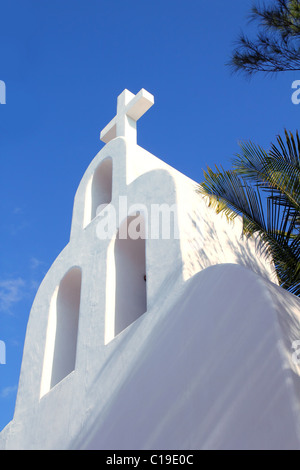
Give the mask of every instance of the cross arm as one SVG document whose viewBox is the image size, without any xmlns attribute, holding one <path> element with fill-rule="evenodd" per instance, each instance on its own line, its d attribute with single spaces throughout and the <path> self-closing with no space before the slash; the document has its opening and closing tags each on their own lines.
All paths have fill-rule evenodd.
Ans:
<svg viewBox="0 0 300 470">
<path fill-rule="evenodd" d="M 148 92 L 144 89 L 141 89 L 137 95 L 128 103 L 125 109 L 125 113 L 131 118 L 136 121 L 146 113 L 154 103 L 154 96 Z"/>
<path fill-rule="evenodd" d="M 118 101 L 117 114 L 101 132 L 100 138 L 103 142 L 107 143 L 116 137 L 123 136 L 127 137 L 131 136 L 133 139 L 134 134 L 132 133 L 134 128 L 135 136 L 134 140 L 136 140 L 136 121 L 145 114 L 154 103 L 154 96 L 142 88 L 136 96 L 127 90 L 124 90 L 122 94 L 119 96 Z M 128 121 L 129 125 L 125 125 Z M 131 124 L 129 124 L 130 120 Z"/>
</svg>

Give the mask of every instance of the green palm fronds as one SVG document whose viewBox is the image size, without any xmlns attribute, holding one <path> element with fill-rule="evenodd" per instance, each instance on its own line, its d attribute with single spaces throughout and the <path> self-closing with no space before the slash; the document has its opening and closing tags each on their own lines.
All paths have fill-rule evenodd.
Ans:
<svg viewBox="0 0 300 470">
<path fill-rule="evenodd" d="M 238 215 L 242 216 L 243 222 L 243 235 L 248 236 L 258 235 L 262 242 L 264 252 L 272 257 L 280 285 L 300 297 L 300 139 L 297 131 L 295 139 L 292 133 L 285 132 L 285 141 L 278 135 L 277 140 L 277 145 L 273 144 L 268 152 L 250 142 L 240 144 L 241 151 L 233 161 L 233 168 L 229 170 L 220 169 L 216 166 L 215 172 L 209 168 L 204 173 L 205 180 L 198 188 L 198 192 L 208 197 L 209 203 L 218 213 L 223 211 L 229 219 L 233 219 Z"/>
</svg>

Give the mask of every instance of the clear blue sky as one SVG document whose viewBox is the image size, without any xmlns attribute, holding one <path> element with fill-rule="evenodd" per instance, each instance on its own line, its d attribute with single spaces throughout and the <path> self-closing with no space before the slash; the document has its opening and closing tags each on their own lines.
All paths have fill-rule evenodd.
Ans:
<svg viewBox="0 0 300 470">
<path fill-rule="evenodd" d="M 8 0 L 0 2 L 1 27 L 0 32 L 0 80 L 5 81 L 7 89 L 7 105 L 0 105 L 1 207 L 0 308 L 0 340 L 5 341 L 7 350 L 7 365 L 0 365 L 0 430 L 12 419 L 18 382 L 27 321 L 32 303 L 39 284 L 54 260 L 68 242 L 74 195 L 83 173 L 92 159 L 103 146 L 99 139 L 99 133 L 115 114 L 117 96 L 126 88 L 136 94 L 142 87 L 155 95 L 155 104 L 138 123 L 138 144 L 200 183 L 207 165 L 221 164 L 228 167 L 230 159 L 238 150 L 237 142 L 242 139 L 250 139 L 266 147 L 285 127 L 294 131 L 299 123 L 300 107 L 291 103 L 292 81 L 300 78 L 300 73 L 285 73 L 275 78 L 259 76 L 249 81 L 240 76 L 232 76 L 226 64 L 238 33 L 243 29 L 250 31 L 246 18 L 251 2 L 238 0 L 206 2 L 198 0 Z"/>
</svg>

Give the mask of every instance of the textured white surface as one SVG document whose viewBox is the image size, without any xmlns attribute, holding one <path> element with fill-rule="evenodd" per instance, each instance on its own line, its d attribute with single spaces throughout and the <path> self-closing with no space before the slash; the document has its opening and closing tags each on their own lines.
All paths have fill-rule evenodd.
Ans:
<svg viewBox="0 0 300 470">
<path fill-rule="evenodd" d="M 117 114 L 107 126 L 101 131 L 100 140 L 106 143 L 117 137 L 124 137 L 128 140 L 132 141 L 132 143 L 136 143 L 137 139 L 137 134 L 136 123 L 154 103 L 154 97 L 150 93 L 143 89 L 136 95 L 132 94 L 129 90 L 124 90 L 118 98 L 117 105 Z"/>
<path fill-rule="evenodd" d="M 195 183 L 137 145 L 132 140 L 119 137 L 109 142 L 93 160 L 82 179 L 75 196 L 70 241 L 55 261 L 42 283 L 33 304 L 28 325 L 14 419 L 0 434 L 0 449 L 66 449 L 70 448 L 139 449 L 254 448 L 299 448 L 299 370 L 291 361 L 291 342 L 299 338 L 299 300 L 269 281 L 274 278 L 272 265 L 260 256 L 258 243 L 254 240 L 241 240 L 241 220 L 231 225 L 222 217 L 216 215 L 195 192 Z M 128 326 L 118 334 L 113 315 L 118 298 L 117 289 L 126 277 L 126 271 L 119 269 L 123 254 L 115 235 L 106 240 L 98 240 L 97 228 L 101 215 L 93 205 L 95 196 L 98 204 L 110 204 L 119 210 L 120 198 L 125 197 L 129 207 L 138 202 L 150 211 L 153 204 L 165 204 L 176 207 L 179 239 L 146 239 L 146 253 L 140 246 L 137 261 L 147 271 L 146 296 L 139 301 L 142 308 L 133 316 L 138 320 L 126 319 Z M 81 292 L 75 369 L 51 388 L 51 375 L 56 329 L 51 311 L 58 308 L 56 298 L 65 275 L 74 266 L 82 269 Z M 94 177 L 101 163 L 107 177 L 112 172 L 112 185 L 105 183 L 103 191 L 95 190 L 94 181 L 101 181 L 101 176 Z M 119 214 L 116 232 L 129 215 L 123 207 Z M 68 363 L 63 370 L 73 369 Z M 143 314 L 145 302 L 148 311 Z M 151 219 L 148 228 L 151 233 Z"/>
<path fill-rule="evenodd" d="M 156 308 L 151 317 L 144 317 L 134 331 L 123 340 L 124 351 L 109 365 L 122 374 L 111 389 L 113 393 L 98 401 L 79 436 L 70 447 L 88 449 L 294 449 L 300 449 L 299 421 L 300 389 L 299 372 L 290 361 L 293 332 L 292 313 L 299 322 L 300 301 L 241 266 L 227 264 L 210 267 L 194 276 L 183 288 L 176 302 L 168 309 Z M 94 385 L 99 387 L 109 379 L 109 374 L 102 371 Z M 138 355 L 131 354 L 136 346 L 136 336 L 141 336 Z M 126 348 L 126 341 L 132 346 Z M 281 329 L 280 322 L 286 325 Z"/>
</svg>

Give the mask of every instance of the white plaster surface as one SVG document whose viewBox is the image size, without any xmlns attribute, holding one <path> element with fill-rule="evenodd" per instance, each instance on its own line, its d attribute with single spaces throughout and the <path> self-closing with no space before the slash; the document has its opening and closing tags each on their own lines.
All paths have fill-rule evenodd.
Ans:
<svg viewBox="0 0 300 470">
<path fill-rule="evenodd" d="M 125 137 L 116 137 L 107 144 L 92 161 L 82 179 L 75 196 L 70 241 L 55 261 L 40 286 L 30 314 L 26 337 L 14 419 L 0 434 L 0 449 L 124 449 L 299 448 L 299 367 L 292 362 L 292 341 L 299 339 L 299 300 L 276 285 L 272 263 L 261 256 L 258 241 L 241 239 L 241 223 L 239 219 L 232 225 L 208 207 L 203 199 L 195 193 L 195 183 Z M 138 203 L 151 210 L 151 204 L 176 205 L 179 238 L 169 239 L 146 239 L 145 254 L 140 246 L 137 262 L 143 262 L 146 270 L 146 311 L 117 335 L 113 316 L 116 302 L 118 254 L 116 232 L 131 213 L 121 213 L 115 235 L 106 240 L 98 240 L 97 228 L 102 212 L 91 220 L 93 194 L 102 195 L 93 189 L 93 176 L 100 164 L 111 158 L 112 170 L 111 205 L 118 209 L 121 197 L 127 196 L 128 206 Z M 51 388 L 49 378 L 53 363 L 47 344 L 54 344 L 55 328 L 50 311 L 57 306 L 58 288 L 67 272 L 74 267 L 81 268 L 82 277 L 75 368 L 65 378 Z M 106 189 L 103 197 L 108 204 Z"/>
<path fill-rule="evenodd" d="M 107 126 L 102 131 L 100 135 L 101 140 L 106 143 L 117 137 L 124 137 L 136 144 L 137 139 L 136 123 L 154 103 L 154 97 L 150 93 L 143 89 L 136 95 L 125 89 L 118 98 L 117 105 L 117 114 Z"/>
</svg>

